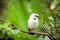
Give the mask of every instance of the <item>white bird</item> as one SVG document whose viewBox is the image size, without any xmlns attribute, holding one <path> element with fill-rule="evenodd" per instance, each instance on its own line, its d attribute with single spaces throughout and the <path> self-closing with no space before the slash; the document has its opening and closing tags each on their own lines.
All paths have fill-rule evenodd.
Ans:
<svg viewBox="0 0 60 40">
<path fill-rule="evenodd" d="M 38 28 L 39 21 L 38 20 L 38 16 L 40 16 L 36 13 L 32 13 L 34 14 L 31 14 L 28 20 L 28 26 L 29 32 L 31 32 Z"/>
</svg>

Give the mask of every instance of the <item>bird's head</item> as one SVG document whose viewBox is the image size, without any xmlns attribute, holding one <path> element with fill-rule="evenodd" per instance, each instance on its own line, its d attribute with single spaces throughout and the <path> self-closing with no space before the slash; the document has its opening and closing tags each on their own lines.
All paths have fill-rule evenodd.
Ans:
<svg viewBox="0 0 60 40">
<path fill-rule="evenodd" d="M 32 13 L 30 17 L 33 18 L 38 18 L 39 15 L 37 13 L 33 13 L 33 15 Z"/>
</svg>

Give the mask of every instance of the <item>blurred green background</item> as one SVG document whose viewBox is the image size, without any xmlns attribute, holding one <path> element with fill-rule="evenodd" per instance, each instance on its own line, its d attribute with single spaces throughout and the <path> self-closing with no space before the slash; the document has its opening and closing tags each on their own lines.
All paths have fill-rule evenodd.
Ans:
<svg viewBox="0 0 60 40">
<path fill-rule="evenodd" d="M 48 1 L 47 0 L 6 0 L 8 2 L 5 4 L 6 5 L 6 9 L 3 10 L 4 12 L 3 14 L 1 14 L 2 16 L 1 17 L 4 20 L 4 23 L 7 25 L 4 25 L 4 26 L 8 26 L 11 23 L 15 25 L 21 29 L 26 31 L 28 31 L 27 22 L 28 22 L 28 19 L 30 15 L 33 13 L 38 13 L 39 14 L 39 28 L 36 31 L 41 31 L 41 32 L 44 32 L 44 30 L 41 24 L 42 21 L 41 19 L 42 19 L 42 12 L 44 10 L 45 11 L 45 15 L 44 15 L 44 23 L 45 23 L 47 29 L 48 28 L 49 31 L 50 31 L 50 28 L 51 26 L 48 25 L 50 21 L 48 18 L 48 17 L 52 16 L 55 17 L 54 13 L 58 12 L 57 13 L 60 13 L 59 11 L 60 11 L 59 7 L 60 8 L 60 6 L 58 6 L 59 8 L 56 8 L 55 10 L 52 10 L 50 9 L 50 5 L 54 4 L 55 5 L 57 6 L 58 3 L 60 5 L 59 2 L 60 0 L 57 0 L 57 1 L 55 0 L 55 1 L 52 0 L 50 1 L 50 0 L 48 0 Z M 15 40 L 51 40 L 47 36 L 44 36 L 44 39 L 42 35 L 39 36 L 35 34 L 35 35 L 30 35 L 25 33 L 22 33 L 22 32 L 19 33 L 19 31 L 17 29 L 15 33 L 14 31 L 11 31 L 12 33 L 11 35 Z M 50 22 L 54 22 L 54 20 Z M 9 31 L 8 34 L 9 34 Z M 47 2 L 46 1 L 47 1 Z M 5 11 L 4 10 L 5 10 Z"/>
</svg>

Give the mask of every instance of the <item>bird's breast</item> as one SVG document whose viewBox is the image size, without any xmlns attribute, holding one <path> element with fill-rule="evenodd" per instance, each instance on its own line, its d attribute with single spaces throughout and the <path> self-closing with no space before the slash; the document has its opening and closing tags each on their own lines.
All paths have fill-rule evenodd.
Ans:
<svg viewBox="0 0 60 40">
<path fill-rule="evenodd" d="M 36 20 L 32 20 L 34 19 L 28 21 L 28 27 L 31 29 L 36 29 L 37 28 L 39 23 L 38 24 L 38 19 Z"/>
</svg>

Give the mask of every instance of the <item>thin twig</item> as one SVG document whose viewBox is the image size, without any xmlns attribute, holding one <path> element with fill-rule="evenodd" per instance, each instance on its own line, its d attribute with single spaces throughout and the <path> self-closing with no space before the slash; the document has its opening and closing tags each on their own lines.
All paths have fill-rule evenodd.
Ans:
<svg viewBox="0 0 60 40">
<path fill-rule="evenodd" d="M 51 22 L 49 22 L 50 25 L 55 28 L 55 25 Z"/>
<path fill-rule="evenodd" d="M 42 14 L 42 26 L 45 30 L 51 37 L 51 40 L 55 40 L 51 33 L 49 33 L 49 32 L 45 25 L 44 24 L 44 17 L 45 11 L 43 9 Z"/>
<path fill-rule="evenodd" d="M 47 31 L 49 30 L 45 27 L 44 22 L 44 17 L 45 11 L 43 9 L 42 14 L 42 26 L 48 34 L 51 34 Z"/>
</svg>

